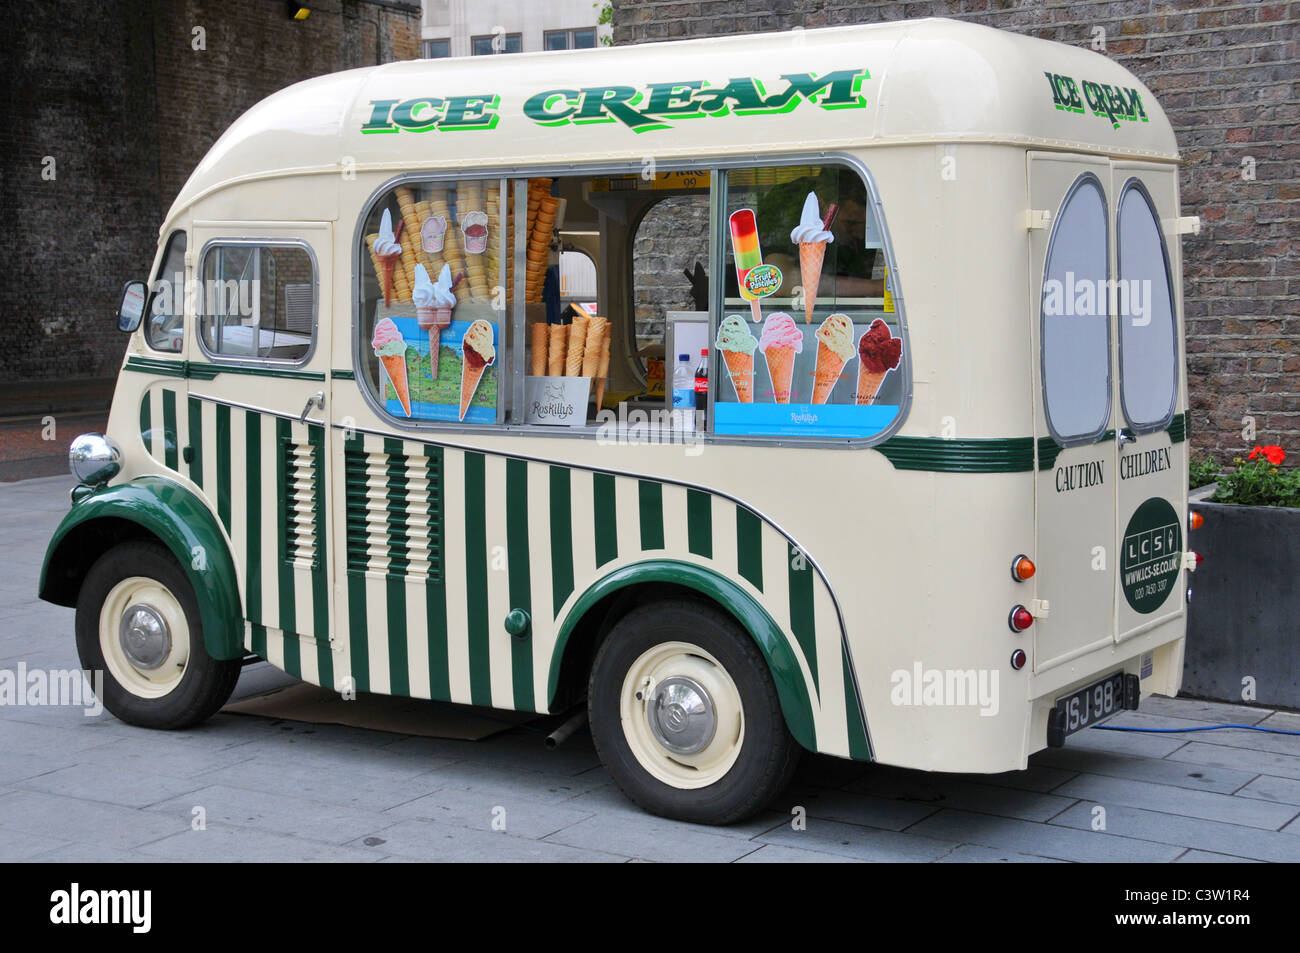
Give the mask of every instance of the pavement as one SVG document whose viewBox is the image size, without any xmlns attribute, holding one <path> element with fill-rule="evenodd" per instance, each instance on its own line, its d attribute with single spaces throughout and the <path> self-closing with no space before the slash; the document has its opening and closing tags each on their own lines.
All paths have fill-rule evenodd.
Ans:
<svg viewBox="0 0 1300 953">
<path fill-rule="evenodd" d="M 995 775 L 938 775 L 806 755 L 791 790 L 759 818 L 727 829 L 684 824 L 648 816 L 624 798 L 602 767 L 585 731 L 554 751 L 544 748 L 541 735 L 556 719 L 514 728 L 478 742 L 406 736 L 350 727 L 297 723 L 220 713 L 202 726 L 185 732 L 151 732 L 73 707 L 0 705 L 0 861 L 419 861 L 1016 862 L 1235 862 L 1300 860 L 1300 738 L 1237 729 L 1189 734 L 1141 734 L 1088 730 L 1070 738 L 1066 747 L 1036 754 L 1027 771 Z M 68 476 L 0 484 L 0 670 L 77 669 L 72 610 L 39 603 L 34 592 L 46 541 L 67 507 Z M 1154 728 L 1183 728 L 1232 722 L 1300 731 L 1300 715 L 1186 699 L 1150 699 L 1112 723 Z M 245 669 L 235 697 L 250 697 L 289 681 L 262 662 Z M 792 823 L 800 807 L 807 824 Z"/>
<path fill-rule="evenodd" d="M 0 483 L 68 473 L 68 448 L 74 438 L 83 433 L 103 433 L 107 425 L 108 410 L 106 406 L 102 411 L 75 413 L 57 413 L 0 418 Z"/>
</svg>

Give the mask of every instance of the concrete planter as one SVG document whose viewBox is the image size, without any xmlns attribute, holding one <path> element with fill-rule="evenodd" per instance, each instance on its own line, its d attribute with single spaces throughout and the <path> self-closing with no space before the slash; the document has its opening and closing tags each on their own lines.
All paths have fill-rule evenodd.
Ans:
<svg viewBox="0 0 1300 953">
<path fill-rule="evenodd" d="M 1193 592 L 1188 613 L 1183 694 L 1242 704 L 1243 678 L 1254 678 L 1256 696 L 1251 703 L 1272 707 L 1300 708 L 1300 529 L 1300 509 L 1192 502 L 1191 509 L 1203 515 L 1205 525 L 1189 534 L 1189 548 L 1201 554 L 1205 561 L 1189 579 Z"/>
</svg>

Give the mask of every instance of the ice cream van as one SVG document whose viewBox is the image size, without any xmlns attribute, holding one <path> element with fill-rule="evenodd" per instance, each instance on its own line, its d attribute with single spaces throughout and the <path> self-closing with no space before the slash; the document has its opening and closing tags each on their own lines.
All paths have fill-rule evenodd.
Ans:
<svg viewBox="0 0 1300 953">
<path fill-rule="evenodd" d="M 1103 54 L 950 20 L 919 21 L 582 51 L 394 63 L 300 82 L 247 111 L 209 150 L 165 216 L 149 280 L 127 283 L 118 323 L 129 336 L 106 434 L 79 436 L 70 453 L 79 486 L 45 556 L 40 596 L 76 609 L 76 641 L 85 668 L 104 671 L 105 706 L 132 725 L 184 729 L 220 709 L 250 655 L 347 697 L 373 693 L 587 718 L 600 758 L 625 793 L 652 812 L 698 822 L 727 823 L 755 813 L 783 789 L 802 750 L 929 771 L 1003 773 L 1151 694 L 1180 688 L 1188 585 L 1187 414 L 1179 235 L 1196 225 L 1180 215 L 1175 134 L 1149 89 Z"/>
</svg>

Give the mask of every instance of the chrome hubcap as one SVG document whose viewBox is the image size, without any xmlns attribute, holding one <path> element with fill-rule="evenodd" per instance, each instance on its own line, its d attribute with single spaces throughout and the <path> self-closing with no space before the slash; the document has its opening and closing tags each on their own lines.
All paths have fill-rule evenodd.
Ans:
<svg viewBox="0 0 1300 953">
<path fill-rule="evenodd" d="M 123 652 L 131 664 L 143 670 L 154 670 L 161 666 L 170 654 L 172 645 L 171 635 L 163 616 L 149 605 L 136 604 L 129 607 L 123 614 L 119 627 L 119 640 Z"/>
<path fill-rule="evenodd" d="M 713 701 L 706 689 L 698 682 L 685 676 L 669 676 L 655 685 L 646 707 L 646 716 L 652 733 L 658 742 L 671 752 L 683 755 L 695 754 L 705 749 L 713 739 L 717 728 L 717 717 Z"/>
</svg>

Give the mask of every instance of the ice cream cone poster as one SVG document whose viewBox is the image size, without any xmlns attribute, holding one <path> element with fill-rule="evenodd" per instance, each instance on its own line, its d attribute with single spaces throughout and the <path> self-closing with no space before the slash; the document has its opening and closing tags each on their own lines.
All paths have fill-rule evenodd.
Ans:
<svg viewBox="0 0 1300 953">
<path fill-rule="evenodd" d="M 725 365 L 738 402 L 752 404 L 754 385 L 754 353 L 759 343 L 739 315 L 728 315 L 720 325 L 715 343 Z"/>
<path fill-rule="evenodd" d="M 402 255 L 402 246 L 396 239 L 390 210 L 385 208 L 382 214 L 378 236 L 371 249 L 381 269 L 382 292 L 387 306 L 391 303 L 393 292 L 394 270 Z"/>
<path fill-rule="evenodd" d="M 756 323 L 762 319 L 759 299 L 775 293 L 782 283 L 781 271 L 773 266 L 763 264 L 755 214 L 752 209 L 745 208 L 733 212 L 729 218 L 732 248 L 740 296 L 751 303 L 751 317 Z"/>
<path fill-rule="evenodd" d="M 392 416 L 403 419 L 445 421 L 489 425 L 497 423 L 498 380 L 496 370 L 497 325 L 486 320 L 450 321 L 446 327 L 422 327 L 419 317 L 395 316 L 378 321 L 371 344 L 379 363 L 379 386 L 384 408 Z M 436 353 L 437 373 L 432 372 Z M 431 342 L 436 330 L 438 344 Z"/>
<path fill-rule="evenodd" d="M 715 344 L 732 386 L 721 385 L 714 406 L 714 425 L 716 433 L 752 436 L 794 436 L 859 439 L 868 438 L 887 430 L 898 417 L 906 388 L 898 371 L 903 367 L 903 338 L 884 320 L 870 315 L 856 325 L 851 315 L 839 312 L 829 315 L 818 324 L 810 324 L 786 312 L 769 314 L 756 335 L 741 315 L 729 315 L 720 323 Z"/>
<path fill-rule="evenodd" d="M 452 289 L 453 284 L 449 266 L 443 265 L 437 283 L 431 281 L 423 263 L 415 266 L 415 285 L 412 292 L 418 326 L 427 336 L 430 359 L 429 374 L 432 379 L 438 379 L 442 332 L 450 326 L 452 310 L 457 303 Z"/>
<path fill-rule="evenodd" d="M 432 214 L 426 219 L 421 227 L 420 235 L 422 248 L 426 253 L 435 254 L 441 253 L 445 246 L 445 235 L 447 227 L 447 219 L 441 214 Z"/>
<path fill-rule="evenodd" d="M 811 323 L 816 303 L 826 246 L 834 240 L 830 228 L 838 212 L 838 207 L 831 203 L 825 216 L 821 214 L 819 200 L 815 192 L 809 192 L 804 203 L 799 224 L 791 231 L 791 241 L 798 247 L 805 316 L 805 323 Z"/>
</svg>

